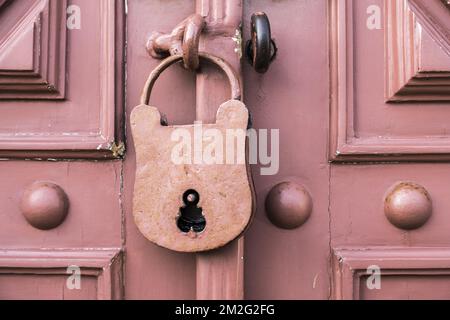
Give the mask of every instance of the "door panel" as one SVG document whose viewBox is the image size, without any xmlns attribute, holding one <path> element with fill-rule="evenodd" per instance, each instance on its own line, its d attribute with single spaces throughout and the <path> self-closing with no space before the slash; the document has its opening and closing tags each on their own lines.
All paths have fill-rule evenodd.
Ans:
<svg viewBox="0 0 450 320">
<path fill-rule="evenodd" d="M 448 71 L 450 67 L 450 57 L 429 38 L 433 28 L 428 27 L 409 9 L 407 0 L 394 0 L 364 1 L 329 1 L 330 19 L 330 53 L 332 88 L 330 156 L 333 160 L 389 160 L 448 159 L 448 124 L 446 120 L 450 115 L 448 107 Z M 367 8 L 374 5 L 380 8 L 385 8 L 383 18 L 385 22 L 380 29 L 368 29 L 367 24 Z M 435 64 L 429 65 L 431 56 Z M 448 10 L 442 5 L 442 10 Z"/>
<path fill-rule="evenodd" d="M 10 300 L 34 299 L 39 300 L 58 300 L 65 299 L 69 300 L 106 299 L 106 300 L 123 298 L 122 259 L 121 249 L 112 249 L 103 248 L 99 249 L 87 249 L 77 250 L 73 249 L 15 250 L 9 249 L 0 251 L 0 298 Z M 74 275 L 78 276 L 78 280 L 70 277 Z"/>
<path fill-rule="evenodd" d="M 253 166 L 253 174 L 258 202 L 257 213 L 245 239 L 245 293 L 247 299 L 327 299 L 329 295 L 329 277 L 328 272 L 329 250 L 328 195 L 329 167 L 327 161 L 327 146 L 323 142 L 327 140 L 328 109 L 328 69 L 327 38 L 327 1 L 272 1 L 250 0 L 244 2 L 244 17 L 248 18 L 255 12 L 263 11 L 267 13 L 272 24 L 272 33 L 279 49 L 277 57 L 266 74 L 260 76 L 244 61 L 244 70 L 245 98 L 253 117 L 255 129 L 280 129 L 280 157 L 278 174 L 273 176 L 261 176 L 259 166 Z M 273 186 L 284 181 L 292 181 L 302 185 L 309 191 L 313 200 L 313 211 L 309 220 L 297 230 L 283 230 L 276 227 L 267 219 L 264 207 L 265 197 Z M 244 34 L 247 38 L 250 33 L 247 19 L 244 24 Z"/>
<path fill-rule="evenodd" d="M 0 34 L 0 98 L 2 109 L 2 116 L 0 120 L 0 155 L 7 157 L 36 158 L 49 157 L 53 158 L 118 157 L 117 146 L 121 145 L 122 139 L 119 133 L 121 114 L 123 55 L 122 57 L 123 8 L 120 1 L 106 0 L 95 1 L 77 0 L 72 1 L 60 0 L 27 0 L 25 1 L 12 1 L 0 9 L 0 18 L 2 22 L 2 30 Z M 76 17 L 80 25 L 73 28 L 66 28 L 67 15 L 66 10 L 68 5 L 78 8 Z"/>
<path fill-rule="evenodd" d="M 85 277 L 83 280 L 84 287 L 81 291 L 67 290 L 65 283 L 67 279 L 67 275 L 65 274 L 53 276 L 31 274 L 27 275 L 17 274 L 19 275 L 14 275 L 0 276 L 0 300 L 59 300 L 63 299 L 68 300 L 92 300 L 96 298 L 96 282 L 94 277 Z"/>
<path fill-rule="evenodd" d="M 386 99 L 391 102 L 412 101 L 449 101 L 450 69 L 450 58 L 440 46 L 432 37 L 433 29 L 421 21 L 411 8 L 407 1 L 385 1 L 385 46 L 386 54 L 385 58 L 386 80 Z M 424 10 L 417 9 L 420 13 Z"/>
<path fill-rule="evenodd" d="M 389 165 L 337 165 L 332 167 L 331 186 L 331 198 L 330 209 L 332 213 L 331 221 L 333 238 L 332 242 L 334 248 L 350 245 L 421 246 L 446 246 L 450 240 L 447 225 L 448 221 L 446 210 L 450 205 L 450 194 L 446 183 L 450 177 L 450 166 L 446 164 L 391 164 Z M 430 194 L 433 211 L 432 215 L 425 225 L 417 230 L 409 231 L 400 230 L 393 226 L 386 218 L 384 211 L 384 199 L 391 186 L 402 181 L 414 182 L 424 187 Z"/>
<path fill-rule="evenodd" d="M 0 200 L 2 207 L 0 219 L 6 222 L 0 225 L 0 241 L 2 247 L 13 248 L 46 248 L 121 247 L 121 209 L 120 202 L 117 196 L 120 192 L 121 182 L 120 174 L 122 165 L 118 162 L 99 163 L 45 162 L 27 162 L 2 162 L 2 169 L 0 175 Z M 20 206 L 25 189 L 37 181 L 50 181 L 61 187 L 67 196 L 69 204 L 69 212 L 63 223 L 56 229 L 43 231 L 35 228 L 28 224 L 23 215 Z"/>
<path fill-rule="evenodd" d="M 331 149 L 330 204 L 331 245 L 334 253 L 333 264 L 333 298 L 340 299 L 449 299 L 445 284 L 448 280 L 448 248 L 449 238 L 446 226 L 449 220 L 445 212 L 450 205 L 447 189 L 448 163 L 401 163 L 405 161 L 448 161 L 448 88 L 450 57 L 442 43 L 445 37 L 435 30 L 441 30 L 446 24 L 435 19 L 432 24 L 425 17 L 430 11 L 418 3 L 427 3 L 450 18 L 450 12 L 441 1 L 386 1 L 330 1 L 330 52 L 332 88 L 331 103 Z M 382 28 L 368 28 L 366 23 L 370 12 L 365 10 L 372 4 L 384 9 Z M 391 217 L 400 214 L 405 220 L 412 221 L 414 214 L 428 215 L 431 211 L 431 217 L 410 228 Z M 381 287 L 372 287 L 368 284 L 372 275 L 369 271 L 373 266 L 379 269 Z M 394 191 L 402 193 L 399 198 L 392 197 Z M 367 164 L 360 163 L 368 160 L 375 162 Z"/>
<path fill-rule="evenodd" d="M 5 27 L 2 32 L 2 41 L 0 53 L 1 88 L 14 92 L 1 91 L 0 99 L 14 98 L 59 100 L 65 98 L 66 51 L 65 12 L 67 1 L 25 1 L 20 4 L 16 1 L 12 6 L 2 9 L 2 19 L 6 20 Z"/>
<path fill-rule="evenodd" d="M 419 274 L 394 276 L 388 275 L 383 276 L 384 282 L 383 280 L 384 288 L 381 290 L 376 291 L 367 289 L 367 287 L 364 282 L 362 282 L 360 294 L 361 299 L 366 300 L 413 300 L 446 300 L 450 299 L 450 296 L 448 292 L 448 287 L 450 284 L 450 279 L 448 275 L 429 275 L 425 273 L 417 273 Z"/>
<path fill-rule="evenodd" d="M 351 248 L 353 249 L 334 250 L 333 269 L 333 298 L 338 299 L 399 299 L 403 300 L 412 299 L 449 299 L 448 285 L 449 277 L 449 248 L 407 248 L 367 247 Z M 376 266 L 381 269 L 381 279 L 379 287 L 372 287 L 373 283 L 367 271 L 368 266 L 372 267 Z"/>
<path fill-rule="evenodd" d="M 0 145 L 0 200 L 2 204 L 0 212 L 0 295 L 1 299 L 119 299 L 123 297 L 122 279 L 123 211 L 120 197 L 122 186 L 122 161 L 91 161 L 87 159 L 119 159 L 124 152 L 122 140 L 123 56 L 124 9 L 123 2 L 111 0 L 90 1 L 86 0 L 11 0 L 0 2 Z M 65 284 L 71 274 L 68 270 L 71 265 L 80 269 L 81 288 L 72 290 Z M 36 222 L 36 219 L 47 224 L 52 221 L 52 214 L 60 214 L 61 207 L 69 213 L 50 229 Z M 67 19 L 78 12 L 79 27 L 67 28 Z M 37 183 L 45 188 L 34 188 L 26 191 Z"/>
</svg>

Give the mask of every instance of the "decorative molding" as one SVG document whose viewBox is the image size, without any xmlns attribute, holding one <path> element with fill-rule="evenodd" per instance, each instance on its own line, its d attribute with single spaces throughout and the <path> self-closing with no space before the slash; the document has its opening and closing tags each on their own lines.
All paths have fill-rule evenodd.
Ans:
<svg viewBox="0 0 450 320">
<path fill-rule="evenodd" d="M 98 122 L 85 128 L 82 123 L 79 128 L 65 131 L 63 124 L 72 121 L 69 116 L 58 126 L 62 128 L 51 132 L 45 132 L 46 128 L 37 126 L 22 132 L 18 126 L 16 132 L 6 130 L 0 133 L 0 158 L 13 159 L 20 158 L 41 160 L 46 159 L 84 159 L 88 158 L 101 159 L 114 159 L 122 157 L 125 151 L 123 140 L 123 122 L 124 46 L 124 1 L 108 0 L 99 0 L 99 17 L 95 18 L 99 21 L 99 30 L 95 30 L 99 35 L 99 64 L 95 71 L 95 77 L 99 82 L 99 91 L 89 93 L 91 97 L 99 100 L 95 105 L 95 112 L 98 112 Z M 81 113 L 83 108 L 72 101 L 59 99 L 46 106 L 40 103 L 39 107 L 47 118 L 54 107 L 63 108 L 69 114 Z M 61 9 L 65 16 L 64 4 L 66 0 L 43 0 Z M 77 86 L 66 83 L 72 95 L 78 95 L 82 93 L 77 91 Z M 13 106 L 19 108 L 23 105 L 31 106 L 21 99 Z M 33 93 L 28 99 L 40 99 Z M 76 59 L 83 59 L 78 56 L 72 58 L 72 65 Z M 10 107 L 12 101 L 2 100 Z M 12 121 L 18 121 L 10 111 Z M 13 95 L 9 90 L 4 96 Z M 57 29 L 66 30 L 65 25 Z M 61 99 L 61 86 L 58 90 Z M 52 95 L 47 92 L 47 99 Z M 30 112 L 30 117 L 37 115 Z M 51 97 L 56 98 L 57 94 Z"/>
<path fill-rule="evenodd" d="M 14 275 L 18 274 L 22 275 L 26 274 L 31 275 L 62 275 L 67 276 L 67 268 L 70 266 L 78 266 L 81 270 L 81 277 L 86 276 L 95 277 L 97 280 L 97 298 L 100 300 L 117 300 L 122 299 L 123 294 L 122 254 L 121 249 L 91 249 L 71 250 L 67 249 L 61 250 L 0 250 L 0 274 Z"/>
<path fill-rule="evenodd" d="M 65 23 L 67 0 L 41 0 L 36 2 L 24 16 L 19 18 L 18 22 L 0 43 L 0 100 L 7 99 L 47 99 L 52 100 L 65 99 L 66 47 L 66 28 Z"/>
<path fill-rule="evenodd" d="M 416 15 L 418 20 L 431 36 L 450 57 L 450 10 L 445 10 L 450 8 L 450 2 L 447 0 L 408 0 L 410 6 Z"/>
<path fill-rule="evenodd" d="M 11 0 L 0 0 L 0 10 L 1 10 L 13 1 Z"/>
<path fill-rule="evenodd" d="M 359 137 L 355 134 L 354 125 L 354 114 L 355 110 L 354 95 L 355 82 L 354 77 L 354 43 L 353 0 L 329 0 L 329 37 L 330 59 L 330 82 L 331 86 L 330 103 L 330 145 L 329 157 L 331 161 L 423 161 L 441 161 L 450 159 L 450 143 L 449 139 L 428 136 L 409 138 L 386 138 L 380 134 L 372 137 Z"/>
<path fill-rule="evenodd" d="M 424 30 L 417 20 L 415 15 L 411 10 L 408 4 L 408 0 L 385 0 L 385 29 L 386 35 L 385 40 L 386 60 L 386 98 L 388 102 L 414 101 L 450 101 L 450 55 L 449 58 L 449 66 L 448 70 L 430 72 L 425 70 L 420 70 L 421 43 Z"/>
<path fill-rule="evenodd" d="M 361 298 L 360 289 L 360 285 L 362 278 L 367 276 L 367 267 L 375 265 L 381 269 L 381 277 L 386 276 L 419 276 L 430 275 L 437 276 L 441 275 L 450 276 L 450 248 L 389 248 L 375 247 L 373 248 L 359 248 L 337 249 L 333 249 L 333 278 L 332 289 L 333 299 L 340 300 L 358 300 Z"/>
</svg>

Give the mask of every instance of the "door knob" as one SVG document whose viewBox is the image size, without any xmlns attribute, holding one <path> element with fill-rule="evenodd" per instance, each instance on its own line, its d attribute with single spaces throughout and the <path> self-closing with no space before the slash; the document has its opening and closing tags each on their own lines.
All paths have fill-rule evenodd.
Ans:
<svg viewBox="0 0 450 320">
<path fill-rule="evenodd" d="M 268 17 L 264 12 L 259 12 L 252 15 L 251 20 L 251 40 L 248 41 L 246 45 L 246 55 L 248 60 L 257 73 L 266 73 L 272 61 L 275 59 L 277 51 L 277 46 L 271 36 L 271 29 Z"/>
</svg>

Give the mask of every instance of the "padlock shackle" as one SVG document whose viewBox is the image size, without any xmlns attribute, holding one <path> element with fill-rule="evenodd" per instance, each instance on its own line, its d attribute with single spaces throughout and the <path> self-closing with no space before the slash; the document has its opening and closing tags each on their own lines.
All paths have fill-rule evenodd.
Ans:
<svg viewBox="0 0 450 320">
<path fill-rule="evenodd" d="M 210 62 L 222 69 L 228 78 L 230 85 L 231 89 L 232 99 L 237 100 L 241 100 L 241 90 L 239 80 L 233 70 L 231 66 L 225 61 L 221 58 L 204 52 L 199 52 L 200 60 L 205 60 Z M 183 54 L 175 55 L 169 57 L 164 60 L 151 72 L 145 85 L 141 97 L 141 104 L 149 105 L 150 98 L 153 87 L 155 83 L 161 74 L 165 70 L 172 65 L 178 62 L 183 61 Z"/>
</svg>

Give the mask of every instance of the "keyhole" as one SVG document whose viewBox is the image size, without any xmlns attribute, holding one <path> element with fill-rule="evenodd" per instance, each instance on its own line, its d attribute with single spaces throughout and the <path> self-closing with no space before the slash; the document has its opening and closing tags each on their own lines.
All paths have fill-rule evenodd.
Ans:
<svg viewBox="0 0 450 320">
<path fill-rule="evenodd" d="M 197 206 L 200 200 L 200 196 L 198 192 L 192 189 L 186 191 L 183 195 L 182 199 L 183 199 L 184 206 L 180 208 L 179 216 L 177 220 L 177 226 L 182 232 L 187 233 L 192 230 L 196 233 L 200 233 L 204 230 L 206 226 L 206 222 L 205 218 L 202 213 L 202 208 Z"/>
</svg>

